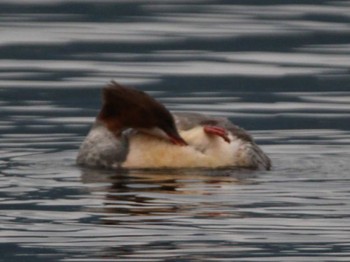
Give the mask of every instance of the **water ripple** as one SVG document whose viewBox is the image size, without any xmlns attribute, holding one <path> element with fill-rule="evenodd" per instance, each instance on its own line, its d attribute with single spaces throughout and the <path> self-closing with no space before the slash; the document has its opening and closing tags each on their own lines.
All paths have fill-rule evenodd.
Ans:
<svg viewBox="0 0 350 262">
<path fill-rule="evenodd" d="M 278 2 L 182 0 L 154 1 L 80 1 L 5 1 L 0 2 L 0 25 L 2 32 L 0 42 L 0 189 L 0 246 L 2 259 L 9 261 L 230 261 L 349 261 L 350 182 L 348 174 L 350 150 L 349 102 L 350 4 L 346 1 L 323 1 Z M 273 170 L 268 172 L 234 169 L 206 170 L 171 170 L 120 172 L 108 170 L 80 169 L 74 164 L 77 150 L 99 109 L 101 87 L 112 79 L 144 89 L 174 111 L 193 111 L 229 117 L 233 122 L 247 129 L 273 160 Z"/>
</svg>

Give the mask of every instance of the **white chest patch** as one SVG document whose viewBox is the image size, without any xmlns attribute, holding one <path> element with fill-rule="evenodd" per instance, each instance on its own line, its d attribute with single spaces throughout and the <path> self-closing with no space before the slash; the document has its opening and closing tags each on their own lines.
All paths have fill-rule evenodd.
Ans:
<svg viewBox="0 0 350 262">
<path fill-rule="evenodd" d="M 155 137 L 143 134 L 136 134 L 130 137 L 129 152 L 126 161 L 121 165 L 126 168 L 182 168 L 203 167 L 212 168 L 228 166 L 235 166 L 243 164 L 242 148 L 245 144 L 240 140 L 230 135 L 231 143 L 225 142 L 221 137 L 208 135 L 204 132 L 202 127 L 197 127 L 190 130 L 180 132 L 180 134 L 188 144 L 188 146 L 182 146 L 174 145 L 167 141 L 155 138 Z"/>
</svg>

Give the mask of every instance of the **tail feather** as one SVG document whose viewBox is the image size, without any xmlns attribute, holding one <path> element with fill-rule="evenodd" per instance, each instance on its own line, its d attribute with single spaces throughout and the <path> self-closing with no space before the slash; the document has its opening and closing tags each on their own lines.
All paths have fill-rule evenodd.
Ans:
<svg viewBox="0 0 350 262">
<path fill-rule="evenodd" d="M 270 170 L 271 168 L 271 161 L 269 157 L 263 152 L 259 146 L 258 146 L 253 142 L 254 143 L 249 143 L 246 149 L 247 157 L 248 158 L 250 162 L 249 165 L 255 168 L 260 169 Z"/>
</svg>

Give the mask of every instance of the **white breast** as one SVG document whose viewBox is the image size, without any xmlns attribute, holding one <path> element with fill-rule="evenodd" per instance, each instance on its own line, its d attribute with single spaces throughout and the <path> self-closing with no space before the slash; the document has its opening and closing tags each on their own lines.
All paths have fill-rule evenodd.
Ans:
<svg viewBox="0 0 350 262">
<path fill-rule="evenodd" d="M 202 127 L 197 127 L 189 130 L 180 132 L 180 134 L 189 145 L 187 146 L 179 146 L 171 144 L 167 141 L 158 139 L 144 134 L 138 134 L 130 137 L 129 152 L 126 161 L 121 165 L 126 168 L 159 168 L 163 167 L 174 168 L 181 168 L 204 167 L 211 168 L 227 166 L 244 166 L 244 150 L 241 149 L 244 147 L 244 142 L 230 135 L 231 143 L 225 142 L 221 137 L 208 135 L 204 132 Z"/>
</svg>

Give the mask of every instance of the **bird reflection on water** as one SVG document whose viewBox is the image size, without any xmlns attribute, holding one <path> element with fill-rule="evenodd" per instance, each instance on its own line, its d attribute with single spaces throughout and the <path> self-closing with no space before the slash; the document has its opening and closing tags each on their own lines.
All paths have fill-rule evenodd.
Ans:
<svg viewBox="0 0 350 262">
<path fill-rule="evenodd" d="M 221 211 L 218 207 L 220 200 L 215 197 L 217 191 L 225 191 L 228 187 L 257 183 L 251 179 L 256 176 L 253 171 L 241 169 L 183 169 L 145 170 L 119 171 L 104 171 L 93 169 L 82 169 L 82 181 L 87 184 L 95 184 L 95 186 L 89 187 L 94 194 L 103 195 L 104 201 L 103 207 L 90 208 L 90 211 L 104 214 L 101 219 L 106 224 L 135 223 L 142 222 L 141 215 L 146 220 L 152 219 L 159 220 L 163 216 L 172 216 L 176 215 L 193 217 L 204 216 L 215 217 L 226 216 L 237 216 L 231 208 L 227 212 Z M 213 195 L 213 199 L 209 198 Z"/>
<path fill-rule="evenodd" d="M 94 255 L 102 258 L 125 259 L 137 257 L 144 258 L 146 254 L 139 254 L 146 250 L 152 253 L 151 257 L 161 254 L 167 249 L 170 256 L 180 260 L 180 255 L 172 254 L 172 250 L 189 250 L 191 259 L 196 257 L 202 261 L 218 248 L 231 250 L 233 246 L 232 239 L 226 240 L 228 232 L 226 234 L 221 228 L 216 234 L 218 239 L 214 239 L 202 230 L 207 227 L 214 233 L 226 219 L 239 219 L 245 216 L 244 212 L 238 211 L 235 205 L 240 201 L 231 198 L 230 193 L 234 192 L 234 188 L 254 186 L 257 173 L 251 170 L 243 169 L 183 169 L 153 170 L 109 171 L 90 169 L 82 169 L 82 181 L 90 189 L 91 197 L 99 197 L 102 203 L 97 206 L 87 207 L 87 211 L 99 216 L 100 224 L 109 228 L 114 244 L 97 251 Z M 195 252 L 198 248 L 202 250 L 200 255 Z M 110 242 L 110 237 L 105 240 Z M 219 236 L 224 235 L 223 240 Z"/>
</svg>

